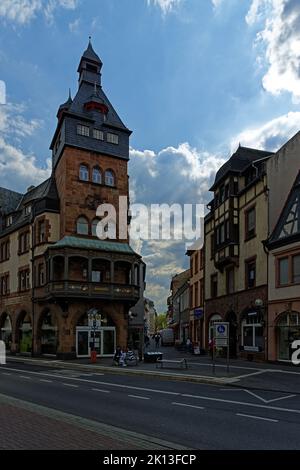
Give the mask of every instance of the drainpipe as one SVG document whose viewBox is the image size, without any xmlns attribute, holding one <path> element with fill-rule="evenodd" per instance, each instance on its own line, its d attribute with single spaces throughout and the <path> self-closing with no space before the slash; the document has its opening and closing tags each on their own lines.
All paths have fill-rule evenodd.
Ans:
<svg viewBox="0 0 300 470">
<path fill-rule="evenodd" d="M 32 209 L 31 220 L 31 287 L 31 292 L 32 314 L 32 348 L 31 355 L 33 358 L 34 354 L 34 350 L 35 328 L 35 304 L 34 300 L 35 292 L 35 286 L 34 265 L 34 214 L 34 208 Z"/>
</svg>

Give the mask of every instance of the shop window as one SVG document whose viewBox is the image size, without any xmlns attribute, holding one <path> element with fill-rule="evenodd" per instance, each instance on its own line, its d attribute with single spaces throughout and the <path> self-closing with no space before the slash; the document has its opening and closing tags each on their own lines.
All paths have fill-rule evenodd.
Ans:
<svg viewBox="0 0 300 470">
<path fill-rule="evenodd" d="M 253 312 L 253 315 L 248 313 L 247 319 L 243 320 L 242 325 L 242 345 L 245 351 L 261 351 L 264 349 L 264 345 L 263 326 L 258 321 L 256 312 Z"/>
</svg>

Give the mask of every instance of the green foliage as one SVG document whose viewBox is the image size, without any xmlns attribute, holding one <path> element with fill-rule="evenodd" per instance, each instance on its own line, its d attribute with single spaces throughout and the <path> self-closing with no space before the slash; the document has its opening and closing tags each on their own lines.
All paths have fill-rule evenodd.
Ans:
<svg viewBox="0 0 300 470">
<path fill-rule="evenodd" d="M 160 314 L 158 314 L 156 318 L 156 330 L 159 330 L 163 329 L 167 327 L 167 323 L 166 314 L 164 313 Z"/>
</svg>

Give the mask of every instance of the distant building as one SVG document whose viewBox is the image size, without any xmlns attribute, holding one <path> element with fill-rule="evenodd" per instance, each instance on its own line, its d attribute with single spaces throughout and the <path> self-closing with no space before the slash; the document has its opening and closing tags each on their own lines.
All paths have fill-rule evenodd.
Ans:
<svg viewBox="0 0 300 470">
<path fill-rule="evenodd" d="M 156 322 L 157 312 L 155 308 L 154 303 L 153 301 L 145 297 L 144 302 L 144 326 L 145 334 L 149 336 L 153 335 L 155 333 L 156 329 Z"/>
<path fill-rule="evenodd" d="M 187 252 L 187 254 L 190 258 L 190 278 L 189 282 L 190 292 L 189 333 L 190 338 L 195 345 L 199 345 L 200 348 L 204 348 L 205 342 L 204 313 L 204 248 L 194 249 L 190 248 Z"/>
<path fill-rule="evenodd" d="M 168 299 L 168 326 L 173 328 L 175 341 L 182 341 L 189 336 L 189 287 L 190 270 L 188 269 L 172 277 L 170 288 L 171 292 L 171 295 Z"/>
</svg>

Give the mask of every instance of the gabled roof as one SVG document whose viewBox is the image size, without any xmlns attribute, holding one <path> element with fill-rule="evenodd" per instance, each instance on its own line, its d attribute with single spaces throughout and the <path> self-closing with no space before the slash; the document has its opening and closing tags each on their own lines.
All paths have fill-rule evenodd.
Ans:
<svg viewBox="0 0 300 470">
<path fill-rule="evenodd" d="M 300 240 L 300 170 L 292 187 L 285 205 L 279 217 L 276 225 L 273 231 L 266 244 L 269 248 L 274 248 L 278 246 L 289 244 L 294 242 Z"/>
<path fill-rule="evenodd" d="M 240 173 L 246 169 L 249 165 L 257 160 L 269 157 L 275 153 L 241 146 L 239 146 L 235 153 L 231 156 L 229 160 L 223 164 L 216 174 L 215 180 L 213 185 L 210 190 L 213 191 L 215 188 L 228 173 Z"/>
<path fill-rule="evenodd" d="M 20 193 L 4 188 L 0 188 L 0 213 L 5 214 L 15 211 L 21 200 L 23 195 Z"/>
</svg>

